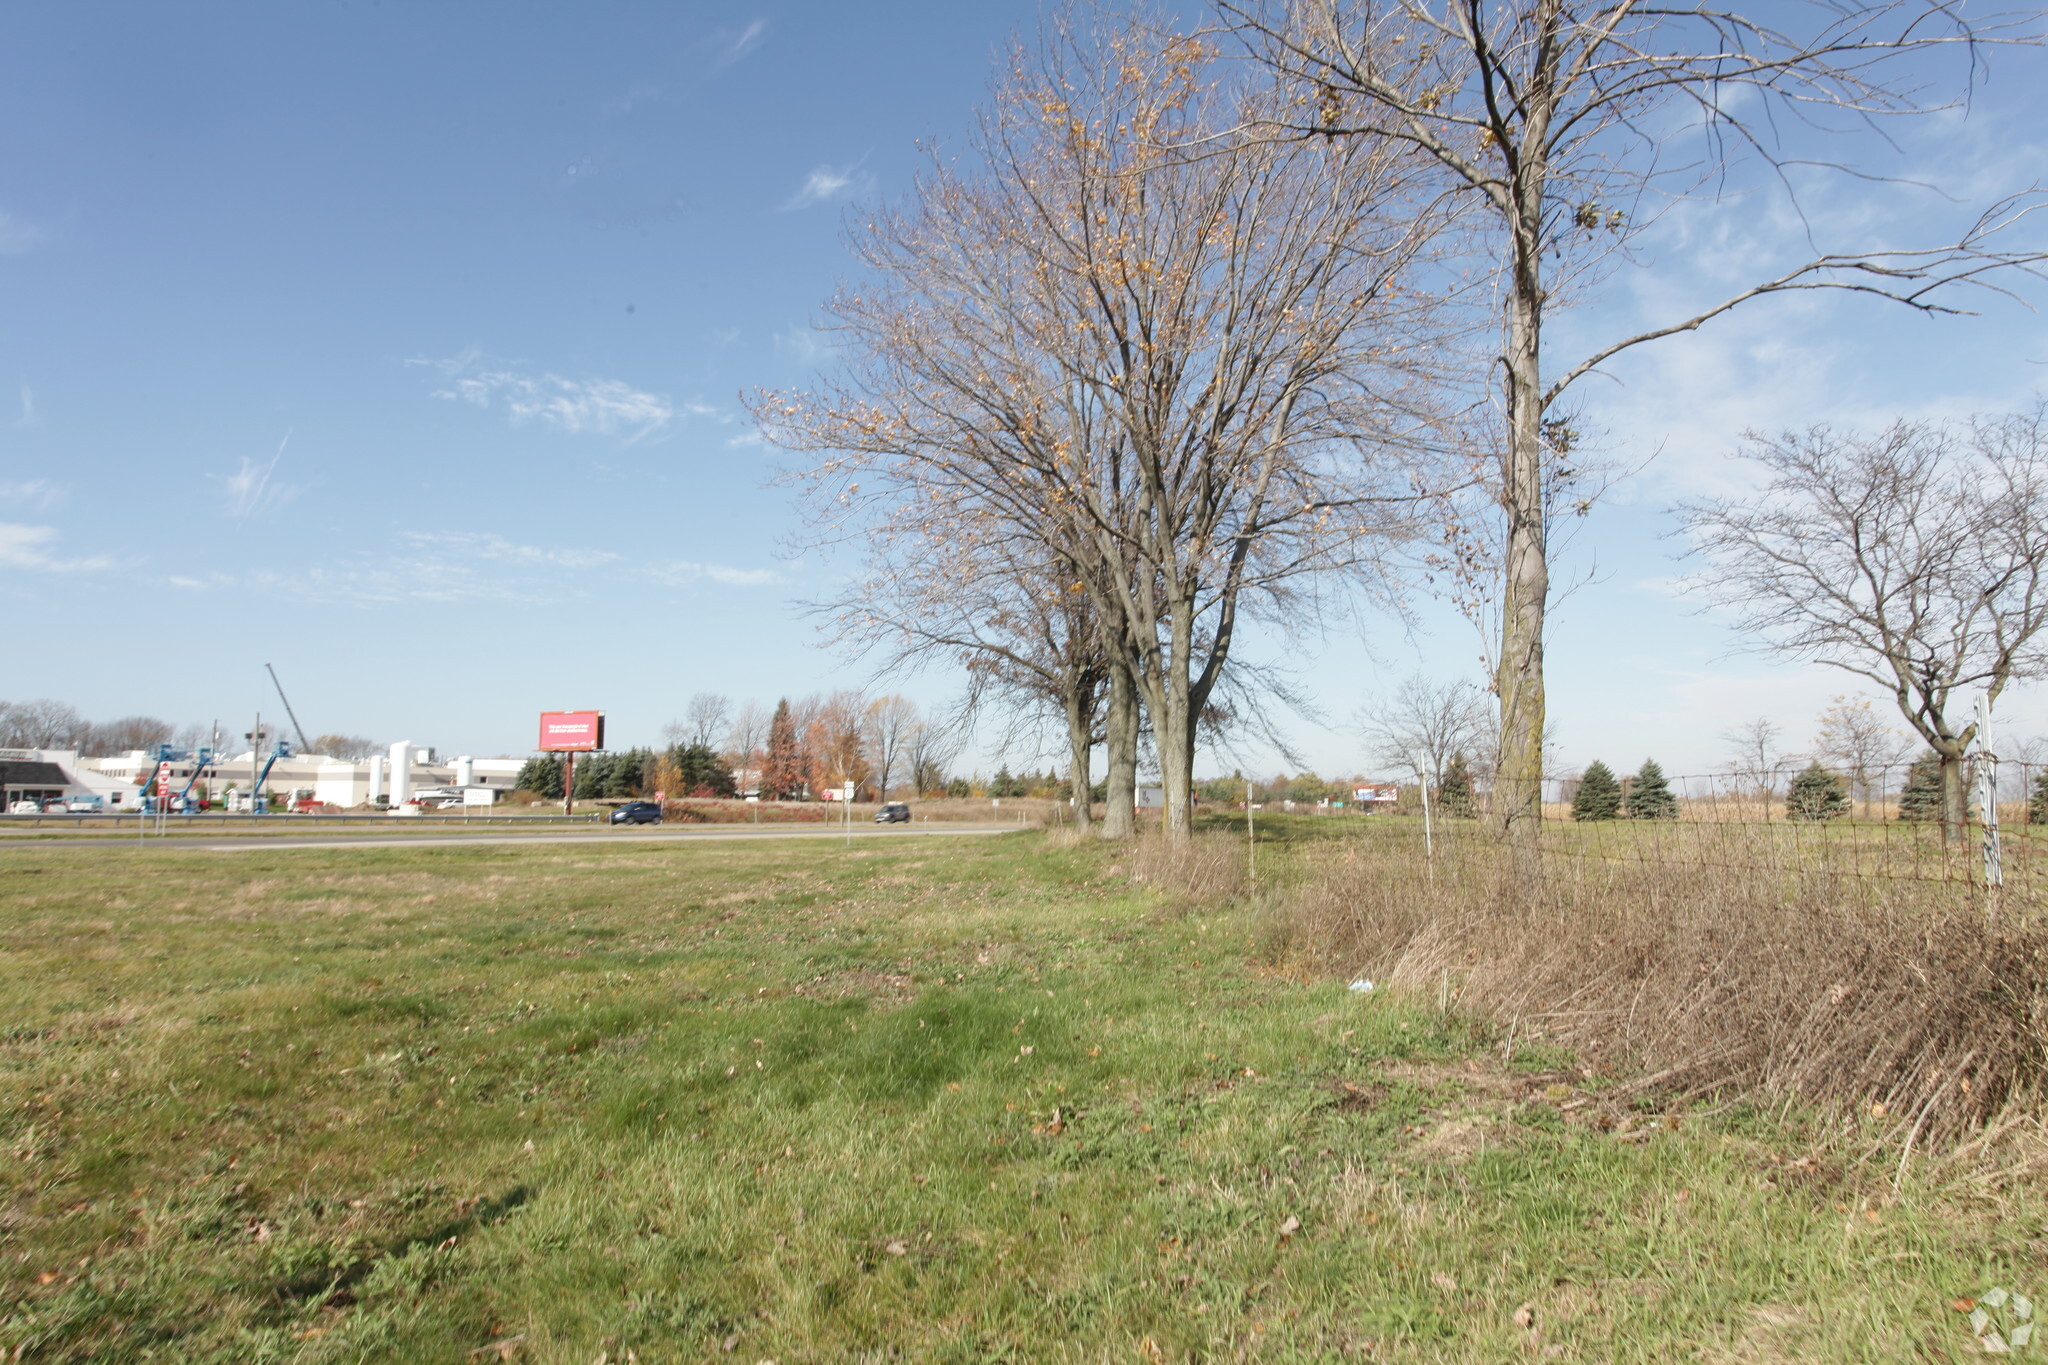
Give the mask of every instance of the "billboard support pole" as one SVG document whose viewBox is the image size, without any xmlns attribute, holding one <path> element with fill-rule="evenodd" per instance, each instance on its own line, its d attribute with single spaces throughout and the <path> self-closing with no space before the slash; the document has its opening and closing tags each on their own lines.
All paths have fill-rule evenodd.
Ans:
<svg viewBox="0 0 2048 1365">
<path fill-rule="evenodd" d="M 573 814 L 573 796 L 575 753 L 573 750 L 565 753 L 564 782 L 565 817 Z"/>
</svg>

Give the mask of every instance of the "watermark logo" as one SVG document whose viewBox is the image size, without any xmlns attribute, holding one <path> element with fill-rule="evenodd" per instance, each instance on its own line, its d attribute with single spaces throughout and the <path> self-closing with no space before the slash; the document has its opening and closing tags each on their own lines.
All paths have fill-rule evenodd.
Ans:
<svg viewBox="0 0 2048 1365">
<path fill-rule="evenodd" d="M 1959 1300 L 1956 1307 L 1967 1307 L 1969 1328 L 1984 1354 L 2007 1355 L 2030 1346 L 2034 1336 L 2033 1303 L 2027 1296 L 1996 1286 L 1973 1301 Z"/>
</svg>

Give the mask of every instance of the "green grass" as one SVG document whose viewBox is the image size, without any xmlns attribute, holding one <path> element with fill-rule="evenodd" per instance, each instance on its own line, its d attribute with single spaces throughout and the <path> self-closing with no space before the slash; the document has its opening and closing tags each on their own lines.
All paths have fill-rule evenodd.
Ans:
<svg viewBox="0 0 2048 1365">
<path fill-rule="evenodd" d="M 1057 848 L 1035 835 L 921 846 L 708 845 L 208 853 L 18 848 L 0 862 L 1 1358 L 43 1361 L 807 1361 L 1963 1359 L 1971 1342 L 1949 1300 L 1997 1285 L 2048 1292 L 2037 1199 L 1974 1202 L 1811 1160 L 1800 1130 L 1740 1112 L 1678 1116 L 1610 1111 L 1561 1054 L 1501 1066 L 1496 1042 L 1418 1002 L 1354 994 L 1259 961 L 1259 912 L 1171 913 L 1099 848 Z M 1325 834 L 1302 823 L 1299 856 L 1328 856 Z"/>
</svg>

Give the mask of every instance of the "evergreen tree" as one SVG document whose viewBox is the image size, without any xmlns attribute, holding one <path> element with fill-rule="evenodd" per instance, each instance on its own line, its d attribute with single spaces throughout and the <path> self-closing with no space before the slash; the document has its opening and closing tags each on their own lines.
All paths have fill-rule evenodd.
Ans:
<svg viewBox="0 0 2048 1365">
<path fill-rule="evenodd" d="M 802 762 L 788 699 L 780 699 L 771 720 L 760 780 L 760 794 L 763 799 L 772 800 L 788 799 L 799 794 L 802 786 Z"/>
<path fill-rule="evenodd" d="M 1021 794 L 1021 785 L 1012 777 L 1006 763 L 999 767 L 988 788 L 990 796 L 996 798 L 1003 798 Z"/>
<path fill-rule="evenodd" d="M 577 800 L 595 799 L 605 796 L 614 764 L 613 755 L 594 751 L 579 755 L 575 766 L 574 795 Z"/>
<path fill-rule="evenodd" d="M 1575 821 L 1597 821 L 1614 819 L 1619 814 L 1622 794 L 1619 784 L 1612 771 L 1603 762 L 1595 760 L 1583 773 L 1572 802 L 1571 813 Z"/>
<path fill-rule="evenodd" d="M 2029 824 L 2048 824 L 2048 770 L 2036 776 L 2029 802 Z"/>
<path fill-rule="evenodd" d="M 1631 780 L 1624 804 L 1626 818 L 1642 820 L 1662 820 L 1675 819 L 1678 813 L 1677 799 L 1670 790 L 1660 765 L 1651 759 L 1647 759 Z"/>
<path fill-rule="evenodd" d="M 1849 814 L 1849 803 L 1844 784 L 1840 777 L 1824 768 L 1817 759 L 1793 777 L 1789 788 L 1786 809 L 1787 818 L 1795 820 L 1825 820 L 1839 818 Z"/>
<path fill-rule="evenodd" d="M 633 749 L 614 756 L 605 778 L 602 794 L 608 798 L 634 798 L 640 796 L 645 787 L 647 772 L 653 757 L 651 751 L 644 749 Z"/>
<path fill-rule="evenodd" d="M 530 757 L 523 765 L 514 783 L 517 789 L 532 792 L 545 799 L 560 800 L 563 794 L 563 763 L 559 754 Z"/>
<path fill-rule="evenodd" d="M 737 790 L 731 769 L 709 745 L 701 742 L 674 746 L 669 752 L 669 758 L 679 772 L 680 795 L 707 795 L 717 797 L 732 797 Z"/>
<path fill-rule="evenodd" d="M 1899 799 L 1899 819 L 1919 822 L 1940 820 L 1942 803 L 1940 758 L 1937 754 L 1929 753 L 1912 763 Z"/>
<path fill-rule="evenodd" d="M 1439 809 L 1446 815 L 1464 817 L 1472 816 L 1474 812 L 1471 774 L 1466 757 L 1461 751 L 1454 754 L 1443 774 L 1437 793 Z"/>
</svg>

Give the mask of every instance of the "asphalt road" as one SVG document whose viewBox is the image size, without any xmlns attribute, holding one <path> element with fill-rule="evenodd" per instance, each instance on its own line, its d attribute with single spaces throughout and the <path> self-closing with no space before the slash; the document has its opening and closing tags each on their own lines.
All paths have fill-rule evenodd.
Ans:
<svg viewBox="0 0 2048 1365">
<path fill-rule="evenodd" d="M 593 843 L 612 845 L 714 840 L 811 839 L 846 839 L 850 832 L 842 826 L 798 825 L 775 826 L 700 825 L 671 827 L 600 827 L 519 833 L 431 834 L 392 835 L 343 833 L 301 836 L 251 835 L 223 838 L 192 835 L 175 835 L 147 838 L 102 836 L 24 840 L 14 847 L 89 847 L 118 850 L 234 852 L 301 849 L 462 847 L 509 845 Z M 1016 832 L 1021 826 L 983 823 L 947 823 L 943 824 L 891 826 L 854 825 L 850 836 L 859 839 L 912 839 L 930 836 L 993 835 Z"/>
</svg>

